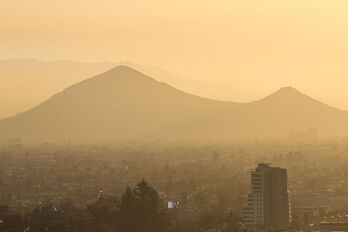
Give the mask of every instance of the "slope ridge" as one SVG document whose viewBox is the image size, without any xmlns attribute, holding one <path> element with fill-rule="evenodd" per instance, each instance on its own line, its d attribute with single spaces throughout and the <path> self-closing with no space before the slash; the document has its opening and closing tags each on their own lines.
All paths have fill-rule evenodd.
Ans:
<svg viewBox="0 0 348 232">
<path fill-rule="evenodd" d="M 236 103 L 211 100 L 188 94 L 156 80 L 126 66 L 118 66 L 106 72 L 73 85 L 61 92 L 53 96 L 47 101 L 35 108 L 17 116 L 0 121 L 0 138 L 21 137 L 28 141 L 77 141 L 86 142 L 90 141 L 143 140 L 159 139 L 164 140 L 194 140 L 260 138 L 268 138 L 286 136 L 293 131 L 311 128 L 316 128 L 323 136 L 346 136 L 348 125 L 348 113 L 332 108 L 305 95 L 291 87 L 282 88 L 276 92 L 258 101 L 247 103 Z"/>
</svg>

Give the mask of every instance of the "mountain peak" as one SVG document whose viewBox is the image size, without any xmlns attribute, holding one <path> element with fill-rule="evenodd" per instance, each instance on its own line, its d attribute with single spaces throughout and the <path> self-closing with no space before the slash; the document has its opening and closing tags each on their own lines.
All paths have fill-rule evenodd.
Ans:
<svg viewBox="0 0 348 232">
<path fill-rule="evenodd" d="M 283 87 L 279 89 L 276 93 L 284 93 L 299 94 L 303 94 L 295 88 L 291 86 L 285 86 L 287 87 Z"/>
<path fill-rule="evenodd" d="M 290 86 L 286 87 L 283 87 L 278 90 L 272 94 L 259 101 L 261 101 L 270 103 L 285 104 L 301 104 L 305 102 L 317 102 L 317 101 L 310 97 L 304 94 L 295 88 Z"/>
<path fill-rule="evenodd" d="M 155 81 L 154 79 L 137 70 L 125 65 L 119 65 L 93 78 L 85 80 L 85 82 L 93 81 L 93 80 L 97 81 L 97 80 L 101 82 L 107 79 L 107 80 L 112 81 L 140 81 L 138 80 L 148 81 L 152 80 Z"/>
<path fill-rule="evenodd" d="M 106 72 L 107 73 L 133 73 L 142 74 L 142 73 L 126 65 L 123 65 L 121 64 L 117 66 Z"/>
<path fill-rule="evenodd" d="M 119 65 L 104 73 L 76 84 L 61 92 L 39 106 L 20 115 L 0 121 L 0 140 L 15 137 L 20 137 L 27 141 L 40 142 L 61 142 L 70 141 L 93 142 L 97 141 L 106 142 L 137 140 L 141 141 L 174 140 L 219 140 L 263 138 L 279 138 L 293 131 L 301 131 L 307 128 L 315 128 L 322 134 L 329 136 L 346 136 L 348 129 L 348 113 L 335 110 L 303 94 L 292 87 L 284 87 L 266 98 L 247 104 L 238 104 L 208 100 L 184 93 L 163 83 L 156 81 L 150 77 L 125 65 Z"/>
<path fill-rule="evenodd" d="M 283 87 L 278 90 L 269 96 L 269 97 L 286 98 L 290 98 L 288 99 L 299 97 L 309 97 L 307 96 L 295 88 L 291 86 L 287 86 L 289 87 Z"/>
</svg>

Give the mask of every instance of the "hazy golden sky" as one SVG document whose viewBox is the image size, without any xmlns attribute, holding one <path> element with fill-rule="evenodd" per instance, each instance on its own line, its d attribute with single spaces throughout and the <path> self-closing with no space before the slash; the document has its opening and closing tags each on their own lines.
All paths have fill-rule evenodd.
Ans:
<svg viewBox="0 0 348 232">
<path fill-rule="evenodd" d="M 84 61 L 110 61 L 129 60 L 140 63 L 158 65 L 185 78 L 231 83 L 237 88 L 262 95 L 283 86 L 291 85 L 306 93 L 335 106 L 348 109 L 348 0 L 203 0 L 25 0 L 0 0 L 0 59 L 15 58 L 36 58 L 46 60 L 68 59 Z"/>
</svg>

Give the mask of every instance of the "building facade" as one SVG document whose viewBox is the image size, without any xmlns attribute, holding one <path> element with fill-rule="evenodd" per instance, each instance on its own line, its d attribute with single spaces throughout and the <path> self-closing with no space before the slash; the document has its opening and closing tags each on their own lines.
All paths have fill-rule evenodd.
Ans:
<svg viewBox="0 0 348 232">
<path fill-rule="evenodd" d="M 289 225 L 290 215 L 289 199 L 287 179 L 287 173 L 286 169 L 276 167 L 272 167 L 268 164 L 260 163 L 257 168 L 251 171 L 251 192 L 248 196 L 248 200 L 247 205 L 244 209 L 244 220 L 247 225 L 256 226 L 260 226 L 277 230 L 283 230 L 288 229 Z"/>
</svg>

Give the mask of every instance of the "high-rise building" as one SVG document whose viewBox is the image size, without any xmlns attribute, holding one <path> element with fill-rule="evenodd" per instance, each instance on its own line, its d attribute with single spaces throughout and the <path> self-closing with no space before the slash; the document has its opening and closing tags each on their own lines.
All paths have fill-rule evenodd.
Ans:
<svg viewBox="0 0 348 232">
<path fill-rule="evenodd" d="M 274 229 L 272 230 L 284 230 L 289 228 L 289 198 L 287 184 L 287 170 L 279 167 L 272 167 L 268 164 L 260 163 L 257 168 L 251 171 L 251 192 L 248 196 L 248 201 L 247 205 L 244 209 L 244 220 L 246 224 L 254 226 L 261 226 Z"/>
</svg>

